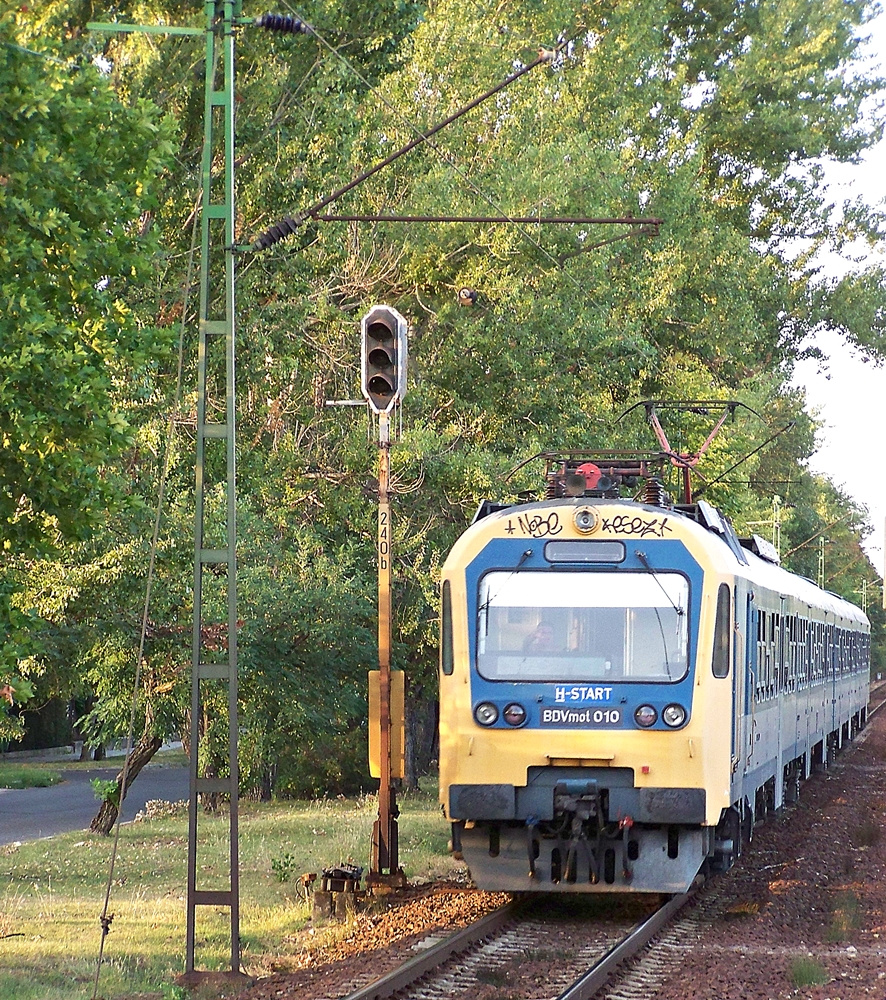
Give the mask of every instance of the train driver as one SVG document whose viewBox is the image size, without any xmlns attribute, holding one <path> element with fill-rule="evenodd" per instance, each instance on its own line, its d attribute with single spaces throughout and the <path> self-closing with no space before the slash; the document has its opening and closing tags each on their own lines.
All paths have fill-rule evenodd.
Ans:
<svg viewBox="0 0 886 1000">
<path fill-rule="evenodd" d="M 545 621 L 540 621 L 534 631 L 527 636 L 523 648 L 524 652 L 534 653 L 562 651 L 562 647 L 556 642 L 553 624 Z"/>
</svg>

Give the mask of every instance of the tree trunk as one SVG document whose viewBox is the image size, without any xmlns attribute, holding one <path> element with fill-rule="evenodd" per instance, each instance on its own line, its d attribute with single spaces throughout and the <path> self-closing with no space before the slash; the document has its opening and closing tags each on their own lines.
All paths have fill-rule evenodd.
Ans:
<svg viewBox="0 0 886 1000">
<path fill-rule="evenodd" d="M 406 788 L 415 789 L 419 788 L 419 778 L 432 770 L 437 753 L 437 700 L 426 698 L 424 692 L 419 690 L 408 702 L 406 716 L 406 746 L 405 779 L 404 784 Z"/>
<path fill-rule="evenodd" d="M 116 777 L 117 791 L 111 798 L 104 800 L 90 825 L 90 831 L 106 836 L 110 834 L 118 817 L 120 807 L 132 782 L 144 766 L 148 764 L 162 745 L 160 737 L 144 734 L 130 751 L 126 773 L 126 787 L 123 788 L 124 769 L 120 771 Z"/>
</svg>

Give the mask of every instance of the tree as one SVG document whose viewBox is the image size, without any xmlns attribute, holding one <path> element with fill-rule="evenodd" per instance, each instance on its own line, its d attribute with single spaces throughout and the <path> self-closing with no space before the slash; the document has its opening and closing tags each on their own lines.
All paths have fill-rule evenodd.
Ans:
<svg viewBox="0 0 886 1000">
<path fill-rule="evenodd" d="M 148 378 L 164 345 L 126 303 L 126 286 L 149 276 L 156 243 L 144 225 L 155 203 L 152 192 L 168 161 L 170 149 L 159 113 L 148 101 L 127 109 L 117 99 L 107 78 L 88 61 L 67 58 L 47 40 L 29 39 L 25 48 L 17 12 L 0 13 L 0 360 L 0 630 L 6 638 L 0 647 L 0 682 L 27 693 L 15 664 L 34 653 L 32 616 L 16 597 L 14 558 L 57 548 L 65 539 L 83 539 L 110 509 L 127 501 L 104 471 L 131 441 L 125 409 L 133 379 Z M 7 700 L 0 699 L 0 729 L 15 724 L 6 714 Z"/>
<path fill-rule="evenodd" d="M 736 421 L 717 439 L 704 470 L 712 498 L 737 520 L 765 520 L 775 483 L 794 484 L 785 499 L 818 504 L 818 493 L 803 469 L 815 432 L 787 378 L 800 344 L 824 324 L 835 325 L 877 357 L 882 350 L 882 275 L 871 271 L 831 285 L 818 274 L 812 255 L 821 246 L 843 247 L 854 237 L 880 239 L 884 219 L 874 211 L 828 205 L 818 167 L 821 157 L 850 160 L 879 138 L 880 126 L 862 115 L 863 102 L 882 85 L 855 67 L 856 37 L 867 15 L 861 0 L 735 0 L 513 5 L 489 12 L 463 0 L 423 5 L 381 0 L 354 14 L 319 0 L 304 11 L 318 37 L 239 32 L 238 111 L 240 240 L 247 244 L 269 223 L 301 211 L 536 56 L 539 47 L 564 43 L 556 57 L 347 195 L 337 207 L 358 213 L 656 216 L 665 220 L 654 238 L 626 227 L 305 222 L 293 238 L 240 263 L 238 291 L 241 534 L 244 743 L 249 788 L 262 795 L 286 767 L 302 788 L 322 779 L 354 787 L 365 777 L 351 767 L 374 625 L 374 450 L 353 411 L 328 411 L 324 401 L 358 395 L 358 316 L 377 300 L 395 305 L 410 321 L 410 370 L 402 440 L 392 452 L 395 493 L 395 665 L 408 668 L 410 709 L 416 719 L 432 716 L 436 665 L 436 569 L 483 495 L 539 490 L 539 470 L 530 466 L 503 482 L 517 461 L 547 447 L 648 447 L 653 441 L 643 422 L 617 419 L 630 403 L 643 397 L 741 398 L 765 419 Z M 44 4 L 40 27 L 68 25 L 70 50 L 91 53 L 101 44 L 115 86 L 131 107 L 161 94 L 170 110 L 180 169 L 165 179 L 152 224 L 168 251 L 155 297 L 135 286 L 130 301 L 138 323 L 179 314 L 197 183 L 202 104 L 193 43 L 174 39 L 162 49 L 134 36 L 97 41 L 80 33 L 85 16 L 81 4 Z M 140 432 L 117 475 L 146 498 L 162 392 L 137 412 Z M 171 553 L 190 498 L 187 459 L 176 455 L 174 512 L 161 542 Z M 186 610 L 170 560 L 156 625 L 177 629 Z M 792 420 L 794 426 L 727 476 L 732 466 Z M 180 20 L 180 6 L 156 1 L 144 9 Z M 472 309 L 456 303 L 461 286 L 479 292 Z"/>
<path fill-rule="evenodd" d="M 168 346 L 149 332 L 125 301 L 127 281 L 148 278 L 156 242 L 145 230 L 145 220 L 156 203 L 152 190 L 168 163 L 170 148 L 156 109 L 145 102 L 128 109 L 118 102 L 106 77 L 93 65 L 60 60 L 48 50 L 33 53 L 18 46 L 11 14 L 0 17 L 0 100 L 3 158 L 0 185 L 0 259 L 2 378 L 0 385 L 0 442 L 4 451 L 0 477 L 0 521 L 5 551 L 26 551 L 52 544 L 60 537 L 80 537 L 120 498 L 102 472 L 103 465 L 123 451 L 130 441 L 121 388 L 131 377 L 150 377 L 158 350 Z"/>
</svg>

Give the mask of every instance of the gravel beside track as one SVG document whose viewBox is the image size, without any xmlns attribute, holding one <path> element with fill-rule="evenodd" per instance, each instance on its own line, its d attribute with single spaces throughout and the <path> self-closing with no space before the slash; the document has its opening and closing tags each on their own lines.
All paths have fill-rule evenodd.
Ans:
<svg viewBox="0 0 886 1000">
<path fill-rule="evenodd" d="M 685 914 L 672 938 L 646 958 L 664 966 L 655 976 L 639 962 L 632 973 L 644 982 L 644 1000 L 850 1000 L 886 997 L 886 739 L 886 711 L 878 711 L 859 740 L 845 750 L 827 772 L 804 783 L 799 803 L 756 829 L 752 844 L 737 866 L 705 887 L 689 913 Z"/>
<path fill-rule="evenodd" d="M 509 894 L 478 892 L 453 883 L 439 883 L 413 888 L 379 897 L 371 906 L 356 915 L 350 923 L 329 933 L 319 932 L 314 940 L 304 934 L 304 949 L 300 956 L 286 961 L 289 971 L 260 980 L 238 996 L 237 1000 L 320 1000 L 346 996 L 408 960 L 423 943 L 439 939 L 472 922 L 512 900 Z"/>
<path fill-rule="evenodd" d="M 861 739 L 844 751 L 828 771 L 803 784 L 800 803 L 760 826 L 739 864 L 704 887 L 670 930 L 601 997 L 652 1000 L 851 1000 L 886 997 L 886 712 L 877 712 Z M 376 902 L 375 911 L 361 912 L 333 939 L 306 937 L 304 952 L 281 973 L 260 981 L 239 995 L 239 1000 L 336 1000 L 409 959 L 423 943 L 454 931 L 506 902 L 508 895 L 466 890 L 453 882 L 413 888 Z M 528 954 L 506 984 L 482 984 L 473 995 L 479 1000 L 510 1000 L 556 996 L 557 989 L 538 981 L 527 990 L 534 956 Z M 545 944 L 545 950 L 574 947 L 566 937 Z M 821 981 L 807 986 L 810 976 Z"/>
</svg>

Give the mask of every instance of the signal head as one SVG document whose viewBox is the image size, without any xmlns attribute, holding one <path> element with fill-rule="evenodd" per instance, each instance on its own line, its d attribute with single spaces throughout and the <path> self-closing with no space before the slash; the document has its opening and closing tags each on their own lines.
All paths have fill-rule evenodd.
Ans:
<svg viewBox="0 0 886 1000">
<path fill-rule="evenodd" d="M 375 305 L 361 320 L 361 357 L 362 391 L 372 410 L 377 414 L 389 413 L 404 395 L 406 383 L 407 341 L 407 326 L 405 318 L 393 308 L 383 305 Z"/>
</svg>

